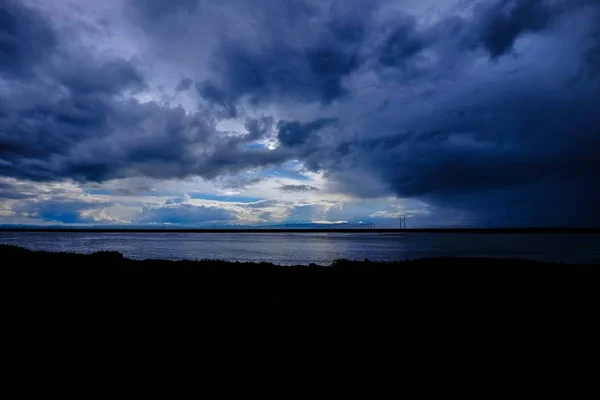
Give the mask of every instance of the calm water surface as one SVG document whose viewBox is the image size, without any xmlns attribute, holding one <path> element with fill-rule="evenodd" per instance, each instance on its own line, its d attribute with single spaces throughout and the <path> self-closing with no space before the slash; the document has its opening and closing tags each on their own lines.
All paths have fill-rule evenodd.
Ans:
<svg viewBox="0 0 600 400">
<path fill-rule="evenodd" d="M 439 234 L 417 233 L 394 234 L 352 233 L 216 233 L 195 234 L 191 233 L 42 233 L 0 232 L 0 244 L 12 244 L 38 250 L 89 253 L 102 250 L 119 251 L 129 258 L 140 259 L 154 258 L 159 259 L 215 259 L 247 261 L 268 261 L 283 265 L 304 264 L 330 264 L 333 260 L 341 258 L 359 260 L 367 258 L 371 260 L 390 261 L 436 256 L 491 257 L 516 258 L 575 263 L 600 263 L 600 234 L 488 234 Z"/>
</svg>

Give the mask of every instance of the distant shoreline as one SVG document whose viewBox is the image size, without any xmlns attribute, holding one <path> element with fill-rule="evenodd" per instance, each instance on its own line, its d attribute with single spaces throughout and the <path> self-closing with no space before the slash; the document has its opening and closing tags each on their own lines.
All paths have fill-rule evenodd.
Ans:
<svg viewBox="0 0 600 400">
<path fill-rule="evenodd" d="M 201 229 L 195 228 L 185 229 L 181 228 L 175 229 L 147 229 L 125 228 L 6 228 L 0 227 L 0 232 L 47 233 L 161 233 L 225 233 L 229 234 L 244 233 L 353 233 L 373 234 L 388 233 L 396 234 L 419 233 L 453 234 L 600 234 L 600 228 L 456 228 L 394 229 L 360 229 L 326 228 L 319 229 L 311 228 L 307 229 L 297 228 L 284 229 L 280 228 L 269 228 L 237 229 L 233 228 L 213 229 Z"/>
</svg>

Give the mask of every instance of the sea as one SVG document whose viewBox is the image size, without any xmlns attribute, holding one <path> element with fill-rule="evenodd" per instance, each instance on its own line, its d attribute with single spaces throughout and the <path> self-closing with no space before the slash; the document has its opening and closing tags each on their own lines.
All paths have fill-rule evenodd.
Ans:
<svg viewBox="0 0 600 400">
<path fill-rule="evenodd" d="M 215 259 L 232 261 L 271 262 L 281 265 L 306 265 L 310 264 L 329 265 L 337 259 L 384 261 L 395 261 L 439 256 L 513 258 L 543 261 L 589 264 L 600 264 L 600 234 L 509 234 L 447 233 L 328 233 L 323 232 L 289 233 L 152 233 L 54 232 L 0 232 L 0 244 L 16 245 L 30 249 L 60 252 L 92 253 L 99 251 L 119 251 L 127 258 L 138 259 L 198 260 Z"/>
</svg>

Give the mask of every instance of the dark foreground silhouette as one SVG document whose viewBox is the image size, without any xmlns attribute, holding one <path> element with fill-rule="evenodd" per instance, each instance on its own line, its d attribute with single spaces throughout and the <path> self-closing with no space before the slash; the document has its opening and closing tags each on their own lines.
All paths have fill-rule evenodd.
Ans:
<svg viewBox="0 0 600 400">
<path fill-rule="evenodd" d="M 387 263 L 360 261 L 337 260 L 329 266 L 279 266 L 269 263 L 251 263 L 210 260 L 199 261 L 131 260 L 116 252 L 99 252 L 91 254 L 59 253 L 32 251 L 14 246 L 0 245 L 1 270 L 19 273 L 35 272 L 74 279 L 93 275 L 95 283 L 101 282 L 113 285 L 128 278 L 138 282 L 158 280 L 160 285 L 155 292 L 165 294 L 172 290 L 175 296 L 212 294 L 221 297 L 243 296 L 247 298 L 276 299 L 294 299 L 306 302 L 329 300 L 362 301 L 385 297 L 387 301 L 405 301 L 409 304 L 434 300 L 441 303 L 462 298 L 469 301 L 487 298 L 496 301 L 511 301 L 520 297 L 557 295 L 572 299 L 596 292 L 599 286 L 600 265 L 573 265 L 512 259 L 456 258 L 428 258 Z M 157 279 L 147 274 L 129 275 L 116 280 L 107 278 L 108 274 L 126 272 L 162 272 Z M 181 271 L 186 273 L 183 279 L 175 278 Z M 131 290 L 145 290 L 138 285 Z"/>
<path fill-rule="evenodd" d="M 202 336 L 217 330 L 219 340 L 228 342 L 223 349 L 235 345 L 263 350 L 252 337 L 260 336 L 277 349 L 306 348 L 307 343 L 319 342 L 326 352 L 334 344 L 353 356 L 356 348 L 371 349 L 382 343 L 393 343 L 420 354 L 428 350 L 440 355 L 450 350 L 457 352 L 449 360 L 464 360 L 466 348 L 491 360 L 490 349 L 499 354 L 514 354 L 518 345 L 518 354 L 530 354 L 535 347 L 555 358 L 558 345 L 583 346 L 578 353 L 586 355 L 590 347 L 581 339 L 596 337 L 598 294 L 600 286 L 600 266 L 551 264 L 520 260 L 436 258 L 388 263 L 337 261 L 330 266 L 306 266 L 282 267 L 267 263 L 236 263 L 220 261 L 130 261 L 117 252 L 102 252 L 89 255 L 29 251 L 18 247 L 0 245 L 0 262 L 8 326 L 33 343 L 48 337 L 85 337 L 88 333 L 100 336 L 85 343 L 92 347 L 112 339 L 125 347 L 144 342 L 144 351 L 151 355 L 159 342 L 173 347 L 186 342 L 182 351 L 187 352 L 193 343 L 209 349 L 216 341 L 200 340 Z M 387 354 L 389 348 L 377 350 L 377 354 Z"/>
</svg>

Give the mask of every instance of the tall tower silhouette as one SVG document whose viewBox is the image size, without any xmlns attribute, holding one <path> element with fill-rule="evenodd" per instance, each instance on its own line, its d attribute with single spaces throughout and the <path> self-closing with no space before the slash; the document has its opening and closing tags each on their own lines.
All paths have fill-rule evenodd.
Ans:
<svg viewBox="0 0 600 400">
<path fill-rule="evenodd" d="M 399 215 L 399 221 L 400 229 L 406 229 L 406 222 L 407 216 L 405 215 Z"/>
</svg>

